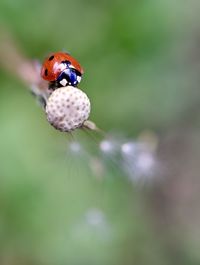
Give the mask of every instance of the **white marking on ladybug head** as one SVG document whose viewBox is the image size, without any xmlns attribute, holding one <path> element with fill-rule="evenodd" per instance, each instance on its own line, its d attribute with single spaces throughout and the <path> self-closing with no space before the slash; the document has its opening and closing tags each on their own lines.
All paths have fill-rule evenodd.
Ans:
<svg viewBox="0 0 200 265">
<path fill-rule="evenodd" d="M 81 76 L 77 76 L 77 80 L 79 84 L 81 80 Z"/>
<path fill-rule="evenodd" d="M 61 85 L 65 87 L 67 83 L 68 83 L 66 79 L 62 79 L 60 82 Z"/>
</svg>

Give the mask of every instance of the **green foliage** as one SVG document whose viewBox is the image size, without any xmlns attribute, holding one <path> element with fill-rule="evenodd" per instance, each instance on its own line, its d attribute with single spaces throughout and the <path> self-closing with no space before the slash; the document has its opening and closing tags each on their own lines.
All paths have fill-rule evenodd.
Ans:
<svg viewBox="0 0 200 265">
<path fill-rule="evenodd" d="M 0 119 L 1 123 L 0 138 L 0 264 L 17 265 L 29 264 L 72 265 L 85 264 L 90 265 L 111 264 L 157 264 L 161 265 L 172 264 L 160 238 L 155 235 L 151 217 L 146 211 L 142 189 L 131 185 L 115 163 L 110 160 L 110 167 L 100 181 L 89 166 L 92 155 L 84 156 L 73 156 L 66 151 L 71 138 L 67 135 L 63 135 L 49 126 L 42 111 L 23 85 L 2 69 L 0 73 L 1 88 L 0 105 Z M 195 90 L 197 77 L 190 63 L 185 63 L 190 53 L 188 39 L 197 28 L 199 20 L 193 7 L 194 15 L 190 14 L 187 4 L 182 1 L 135 0 L 115 1 L 62 1 L 54 1 L 0 0 L 0 24 L 11 31 L 28 57 L 42 60 L 50 51 L 66 50 L 79 59 L 85 70 L 84 78 L 80 86 L 90 97 L 92 104 L 92 112 L 91 119 L 107 131 L 114 129 L 132 137 L 142 130 L 147 129 L 163 131 L 179 122 L 185 110 L 193 102 L 198 94 Z M 91 137 L 76 133 L 74 138 L 91 146 L 91 155 L 99 148 Z M 100 224 L 91 224 L 87 214 L 100 214 Z"/>
</svg>

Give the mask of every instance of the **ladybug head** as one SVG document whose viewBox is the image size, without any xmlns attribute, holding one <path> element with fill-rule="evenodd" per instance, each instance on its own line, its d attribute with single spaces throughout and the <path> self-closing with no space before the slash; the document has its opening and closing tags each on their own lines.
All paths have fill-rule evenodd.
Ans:
<svg viewBox="0 0 200 265">
<path fill-rule="evenodd" d="M 67 69 L 63 70 L 57 79 L 57 82 L 59 86 L 66 86 L 68 85 L 75 86 L 75 87 L 80 83 L 81 79 L 81 75 L 76 69 L 72 68 L 65 68 Z"/>
</svg>

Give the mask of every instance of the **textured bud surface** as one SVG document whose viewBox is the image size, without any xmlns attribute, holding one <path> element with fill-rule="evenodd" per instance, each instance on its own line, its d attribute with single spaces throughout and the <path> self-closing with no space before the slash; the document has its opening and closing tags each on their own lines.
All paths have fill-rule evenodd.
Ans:
<svg viewBox="0 0 200 265">
<path fill-rule="evenodd" d="M 47 118 L 50 124 L 60 131 L 64 131 L 68 132 L 82 126 L 83 123 L 88 119 L 90 112 L 90 103 L 89 99 L 85 93 L 81 90 L 77 88 L 70 86 L 62 87 L 55 90 L 47 100 L 46 111 Z"/>
</svg>

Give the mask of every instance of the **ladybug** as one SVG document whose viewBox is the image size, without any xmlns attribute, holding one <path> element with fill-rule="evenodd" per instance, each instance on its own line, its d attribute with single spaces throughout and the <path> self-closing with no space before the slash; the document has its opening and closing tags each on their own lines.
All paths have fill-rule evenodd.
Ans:
<svg viewBox="0 0 200 265">
<path fill-rule="evenodd" d="M 69 53 L 63 52 L 57 52 L 51 54 L 47 57 L 43 63 L 41 71 L 41 77 L 45 80 L 49 81 L 49 88 L 53 90 L 60 87 L 64 87 L 68 85 L 70 85 L 76 87 L 80 83 L 81 79 L 82 76 L 84 72 L 83 69 L 77 60 L 70 55 Z"/>
</svg>

